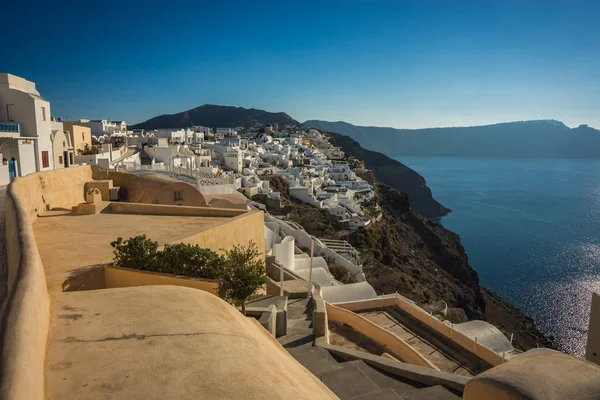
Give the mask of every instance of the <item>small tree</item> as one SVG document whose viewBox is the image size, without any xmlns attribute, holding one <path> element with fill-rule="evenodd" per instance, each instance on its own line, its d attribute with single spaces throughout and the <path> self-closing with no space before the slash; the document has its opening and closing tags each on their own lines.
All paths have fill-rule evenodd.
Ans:
<svg viewBox="0 0 600 400">
<path fill-rule="evenodd" d="M 157 255 L 158 243 L 146 237 L 146 235 L 139 235 L 124 241 L 122 237 L 118 237 L 116 241 L 111 242 L 111 246 L 113 247 L 114 259 L 117 266 L 143 270 L 151 270 L 155 264 Z"/>
<path fill-rule="evenodd" d="M 255 243 L 251 241 L 248 247 L 235 245 L 232 250 L 226 251 L 221 278 L 220 292 L 220 296 L 226 300 L 231 302 L 235 305 L 241 306 L 243 315 L 246 315 L 245 302 L 266 282 L 265 269 L 265 263 Z"/>
<path fill-rule="evenodd" d="M 98 154 L 98 149 L 94 146 L 90 146 L 89 144 L 85 144 L 84 148 L 82 149 L 78 149 L 77 151 L 78 155 L 93 155 Z"/>
</svg>

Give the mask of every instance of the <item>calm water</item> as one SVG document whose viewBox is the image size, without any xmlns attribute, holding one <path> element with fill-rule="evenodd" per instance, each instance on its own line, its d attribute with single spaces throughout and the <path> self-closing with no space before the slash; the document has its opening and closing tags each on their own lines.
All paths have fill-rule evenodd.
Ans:
<svg viewBox="0 0 600 400">
<path fill-rule="evenodd" d="M 483 284 L 510 301 L 534 318 L 541 330 L 554 336 L 560 348 L 573 355 L 583 356 L 587 335 L 588 316 L 592 291 L 600 291 L 600 160 L 431 158 L 396 157 L 424 176 L 437 199 L 454 212 L 440 221 L 444 226 L 459 234 L 469 257 L 470 264 L 478 273 Z"/>
</svg>

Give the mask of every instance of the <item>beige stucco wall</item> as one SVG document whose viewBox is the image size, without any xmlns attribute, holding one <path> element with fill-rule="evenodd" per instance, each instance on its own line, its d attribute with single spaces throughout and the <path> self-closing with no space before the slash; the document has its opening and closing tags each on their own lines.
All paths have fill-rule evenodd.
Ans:
<svg viewBox="0 0 600 400">
<path fill-rule="evenodd" d="M 44 399 L 44 356 L 49 323 L 49 300 L 43 267 L 36 245 L 26 206 L 16 195 L 17 188 L 26 189 L 28 185 L 18 186 L 13 183 L 7 188 L 5 206 L 5 235 L 8 266 L 8 295 L 2 307 L 2 342 L 0 346 L 0 398 L 8 400 L 33 399 Z"/>
<path fill-rule="evenodd" d="M 122 188 L 122 189 L 127 187 L 135 180 L 139 177 L 137 174 L 122 172 L 105 170 L 92 166 L 92 173 L 93 179 L 98 180 L 113 180 L 113 186 L 117 186 Z"/>
<path fill-rule="evenodd" d="M 218 296 L 219 286 L 218 281 L 193 278 L 157 273 L 149 271 L 139 271 L 126 268 L 112 267 L 105 267 L 104 271 L 105 285 L 106 288 L 134 287 L 135 286 L 164 285 L 182 286 L 202 290 Z"/>
<path fill-rule="evenodd" d="M 571 399 L 585 400 L 598 399 L 600 392 L 600 366 L 565 354 L 550 350 L 540 349 L 531 354 L 525 353 L 501 365 L 495 367 L 474 377 L 467 383 L 463 396 L 464 400 L 494 399 L 503 400 L 548 400 Z"/>
<path fill-rule="evenodd" d="M 65 156 L 64 152 L 67 152 L 66 156 L 69 166 L 72 166 L 71 159 L 75 160 L 74 159 L 74 153 L 71 147 L 71 140 L 68 136 L 68 132 L 60 130 L 54 132 L 52 136 L 52 140 L 54 163 L 54 169 L 60 169 L 64 168 L 64 162 Z"/>
<path fill-rule="evenodd" d="M 78 155 L 77 150 L 83 150 L 86 144 L 90 146 L 92 145 L 91 138 L 91 128 L 85 126 L 79 125 L 72 123 L 67 123 L 63 123 L 63 128 L 69 133 L 71 137 L 71 141 L 74 149 L 75 155 Z"/>
<path fill-rule="evenodd" d="M 253 318 L 246 318 L 236 309 L 219 298 L 200 290 L 174 286 L 144 286 L 57 294 L 53 299 L 53 311 L 62 314 L 80 314 L 77 319 L 53 318 L 48 345 L 46 369 L 47 399 L 150 399 L 281 400 L 338 399 L 323 383 L 300 364 Z M 77 311 L 63 311 L 75 307 Z M 118 340 L 101 340 L 112 337 Z"/>
<path fill-rule="evenodd" d="M 259 252 L 264 253 L 264 213 L 261 211 L 251 211 L 233 218 L 228 221 L 211 229 L 177 241 L 182 243 L 197 244 L 202 247 L 221 253 L 225 250 L 231 250 L 234 244 L 238 244 L 246 247 L 251 240 L 256 244 Z"/>
<path fill-rule="evenodd" d="M 233 217 L 249 213 L 249 211 L 245 210 L 218 208 L 200 207 L 178 206 L 140 203 L 118 202 L 113 202 L 111 205 L 111 211 L 115 213 L 140 214 L 149 215 L 163 215 L 186 216 L 220 217 Z"/>
<path fill-rule="evenodd" d="M 585 358 L 590 361 L 600 365 L 600 295 L 597 293 L 593 293 L 592 296 L 589 325 Z"/>
<path fill-rule="evenodd" d="M 439 369 L 409 344 L 405 341 L 393 333 L 377 325 L 363 317 L 348 310 L 338 307 L 326 302 L 327 316 L 328 320 L 334 322 L 341 322 L 346 324 L 367 337 L 386 348 L 389 352 L 402 361 L 411 364 L 429 368 L 440 371 Z"/>
<path fill-rule="evenodd" d="M 80 166 L 66 169 L 47 171 L 16 178 L 11 184 L 13 191 L 20 201 L 30 217 L 31 222 L 35 221 L 38 214 L 46 210 L 46 204 L 50 204 L 54 208 L 62 208 L 69 209 L 85 200 L 84 193 L 84 186 L 86 182 L 92 179 L 92 171 L 90 166 Z"/>
<path fill-rule="evenodd" d="M 452 329 L 451 327 L 435 318 L 430 314 L 399 297 L 390 297 L 383 299 L 372 299 L 368 300 L 336 304 L 338 307 L 353 311 L 357 311 L 383 307 L 397 307 L 404 311 L 431 328 L 433 330 L 443 335 L 448 339 L 459 345 L 468 351 L 479 357 L 493 366 L 499 365 L 505 362 L 503 356 L 477 343 L 472 339 L 462 333 Z"/>
<path fill-rule="evenodd" d="M 207 203 L 204 197 L 197 188 L 192 185 L 185 182 L 169 179 L 155 175 L 140 175 L 127 186 L 129 202 L 138 203 L 176 205 L 195 206 L 206 207 Z M 180 192 L 182 200 L 177 202 L 174 197 L 174 192 Z"/>
</svg>

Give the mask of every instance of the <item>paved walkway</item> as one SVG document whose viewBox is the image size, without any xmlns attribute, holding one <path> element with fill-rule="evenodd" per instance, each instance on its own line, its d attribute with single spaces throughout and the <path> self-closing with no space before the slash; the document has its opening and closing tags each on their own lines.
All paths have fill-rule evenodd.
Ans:
<svg viewBox="0 0 600 400">
<path fill-rule="evenodd" d="M 411 328 L 407 327 L 407 322 L 400 313 L 389 309 L 362 312 L 359 314 L 380 326 L 395 334 L 407 342 L 441 370 L 443 371 L 465 376 L 473 376 L 478 372 L 482 372 L 482 368 L 477 362 L 469 363 L 465 358 L 464 351 L 455 348 L 449 344 L 442 346 L 440 342 L 424 334 L 423 330 L 416 329 L 416 322 L 409 325 Z"/>
</svg>

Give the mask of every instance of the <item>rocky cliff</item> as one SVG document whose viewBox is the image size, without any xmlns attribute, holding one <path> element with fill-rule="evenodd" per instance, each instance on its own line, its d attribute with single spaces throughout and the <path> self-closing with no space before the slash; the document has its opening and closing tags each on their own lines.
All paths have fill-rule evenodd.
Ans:
<svg viewBox="0 0 600 400">
<path fill-rule="evenodd" d="M 448 316 L 455 324 L 470 319 L 486 320 L 495 325 L 509 337 L 514 334 L 513 345 L 523 351 L 537 346 L 554 347 L 551 341 L 538 330 L 533 320 L 514 306 L 480 284 L 477 272 L 470 267 L 466 253 L 458 235 L 446 229 L 441 225 L 415 212 L 415 203 L 407 193 L 403 193 L 379 181 L 379 175 L 376 171 L 372 177 L 376 190 L 376 201 L 382 209 L 382 219 L 366 228 L 353 231 L 342 230 L 331 216 L 324 211 L 307 205 L 293 202 L 287 195 L 287 185 L 278 177 L 271 177 L 271 187 L 281 192 L 285 203 L 285 212 L 289 218 L 301 224 L 309 233 L 319 237 L 347 240 L 358 249 L 367 279 L 379 293 L 399 293 L 415 301 L 425 308 L 444 302 L 449 306 Z M 347 140 L 345 150 L 352 146 L 352 153 L 365 155 L 371 159 L 376 156 Z M 343 143 L 337 138 L 337 145 Z"/>
<path fill-rule="evenodd" d="M 437 219 L 447 214 L 451 211 L 434 199 L 430 189 L 427 185 L 425 179 L 415 171 L 403 164 L 381 153 L 365 149 L 356 141 L 349 137 L 334 133 L 325 133 L 329 138 L 331 143 L 336 146 L 341 148 L 345 153 L 355 158 L 364 162 L 366 167 L 372 171 L 379 181 L 408 195 L 410 205 L 413 210 L 424 216 L 433 219 Z"/>
</svg>

